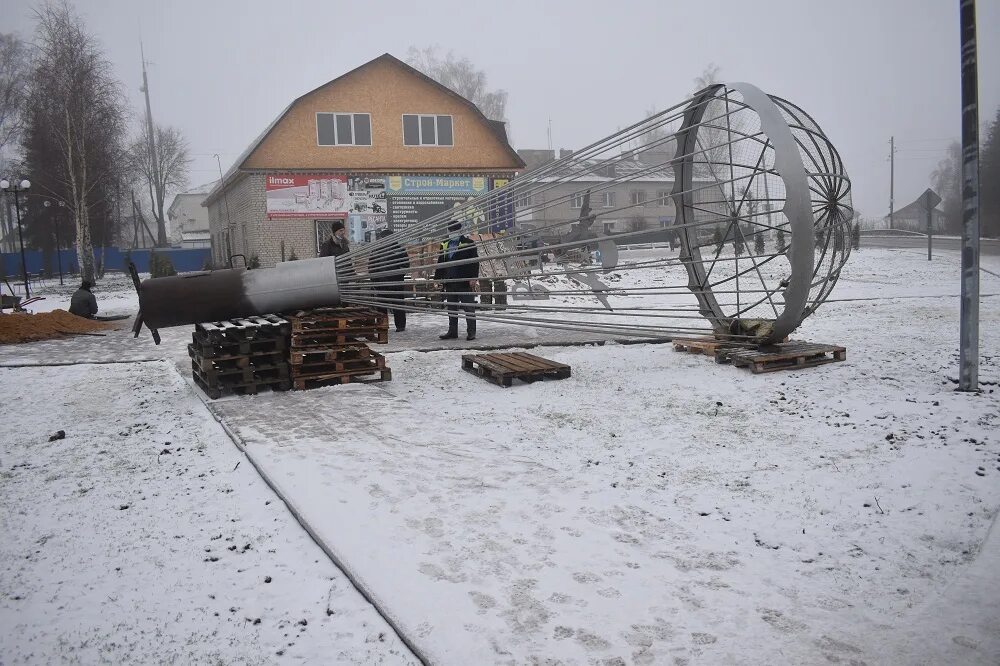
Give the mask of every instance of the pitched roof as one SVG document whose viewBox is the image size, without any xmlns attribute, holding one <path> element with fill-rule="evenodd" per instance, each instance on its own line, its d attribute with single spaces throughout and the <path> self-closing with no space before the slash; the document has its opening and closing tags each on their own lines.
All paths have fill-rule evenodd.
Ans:
<svg viewBox="0 0 1000 666">
<path fill-rule="evenodd" d="M 515 150 L 508 143 L 505 122 L 487 118 L 474 103 L 441 83 L 388 53 L 384 54 L 345 73 L 301 95 L 290 103 L 239 156 L 225 174 L 210 192 L 203 205 L 209 205 L 225 186 L 239 171 L 250 156 L 294 106 L 307 97 L 318 91 L 379 62 L 386 62 L 396 66 L 422 79 L 460 101 L 478 116 L 501 142 L 518 168 L 524 168 L 525 164 Z"/>
<path fill-rule="evenodd" d="M 898 209 L 893 212 L 893 218 L 908 219 L 912 218 L 919 219 L 924 219 L 926 215 L 926 210 L 922 201 L 919 197 L 917 200 L 903 207 Z M 935 207 L 932 214 L 936 217 L 945 214 L 941 209 Z M 890 215 L 885 215 L 882 219 L 888 219 Z"/>
</svg>

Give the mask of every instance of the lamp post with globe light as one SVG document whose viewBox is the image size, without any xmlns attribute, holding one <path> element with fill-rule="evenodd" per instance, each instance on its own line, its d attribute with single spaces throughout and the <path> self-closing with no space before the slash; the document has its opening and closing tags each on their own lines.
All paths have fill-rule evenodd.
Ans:
<svg viewBox="0 0 1000 666">
<path fill-rule="evenodd" d="M 0 190 L 7 194 L 13 191 L 17 220 L 21 259 L 22 274 L 25 291 L 25 299 L 30 298 L 29 283 L 25 257 L 23 238 L 22 225 L 20 215 L 18 193 L 30 189 L 30 181 L 23 179 L 19 181 L 12 182 L 3 178 L 0 182 Z"/>
</svg>

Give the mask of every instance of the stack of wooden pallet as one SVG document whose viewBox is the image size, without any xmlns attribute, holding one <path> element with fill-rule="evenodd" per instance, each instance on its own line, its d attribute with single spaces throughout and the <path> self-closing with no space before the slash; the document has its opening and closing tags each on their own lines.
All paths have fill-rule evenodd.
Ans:
<svg viewBox="0 0 1000 666">
<path fill-rule="evenodd" d="M 192 373 L 195 383 L 213 400 L 227 393 L 256 394 L 263 388 L 270 387 L 275 390 L 287 390 L 292 387 L 287 355 L 290 326 L 289 321 L 274 315 L 196 324 L 192 337 L 192 343 L 188 345 L 188 353 L 192 360 Z"/>
<path fill-rule="evenodd" d="M 386 314 L 369 308 L 357 307 L 321 308 L 298 312 L 287 317 L 291 325 L 291 340 L 289 355 L 292 382 L 295 389 L 301 390 L 334 384 L 391 380 L 391 371 L 386 365 L 384 356 L 371 350 L 367 343 L 385 344 L 388 340 L 388 318 Z"/>
</svg>

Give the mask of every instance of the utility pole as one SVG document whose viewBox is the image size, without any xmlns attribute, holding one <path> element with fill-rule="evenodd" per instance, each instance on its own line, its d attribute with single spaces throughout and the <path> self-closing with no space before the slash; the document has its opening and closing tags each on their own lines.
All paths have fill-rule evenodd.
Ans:
<svg viewBox="0 0 1000 666">
<path fill-rule="evenodd" d="M 140 39 L 140 47 L 142 59 L 142 72 L 143 84 L 141 90 L 144 94 L 145 98 L 148 145 L 156 201 L 153 202 L 153 211 L 157 218 L 157 235 L 156 244 L 161 247 L 166 245 L 165 229 L 162 219 L 162 210 L 157 211 L 157 206 L 163 201 L 162 182 L 160 176 L 156 149 L 154 125 L 152 116 L 146 65 L 143 46 Z"/>
<path fill-rule="evenodd" d="M 894 136 L 890 136 L 890 185 L 889 208 L 889 230 L 894 228 L 893 220 L 894 210 L 894 156 L 895 152 L 894 143 Z"/>
<path fill-rule="evenodd" d="M 548 150 L 553 150 L 552 131 L 552 122 L 551 117 L 548 121 L 547 132 Z"/>
<path fill-rule="evenodd" d="M 979 209 L 978 86 L 975 0 L 959 0 L 960 16 L 961 58 L 962 164 L 962 196 L 963 200 L 961 270 L 959 391 L 978 391 L 979 339 L 979 309 L 980 287 L 979 283 L 980 229 Z"/>
</svg>

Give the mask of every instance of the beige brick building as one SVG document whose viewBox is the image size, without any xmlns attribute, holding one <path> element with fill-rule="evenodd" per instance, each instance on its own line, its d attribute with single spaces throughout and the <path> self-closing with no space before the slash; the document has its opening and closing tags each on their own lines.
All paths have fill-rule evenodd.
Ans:
<svg viewBox="0 0 1000 666">
<path fill-rule="evenodd" d="M 369 241 L 376 230 L 386 227 L 400 229 L 500 185 L 525 166 L 508 142 L 504 123 L 487 119 L 474 104 L 390 55 L 385 54 L 294 100 L 239 158 L 203 203 L 208 208 L 214 261 L 221 266 L 235 253 L 258 258 L 261 266 L 271 266 L 292 256 L 303 258 L 316 256 L 333 220 L 345 220 L 354 243 Z"/>
</svg>

